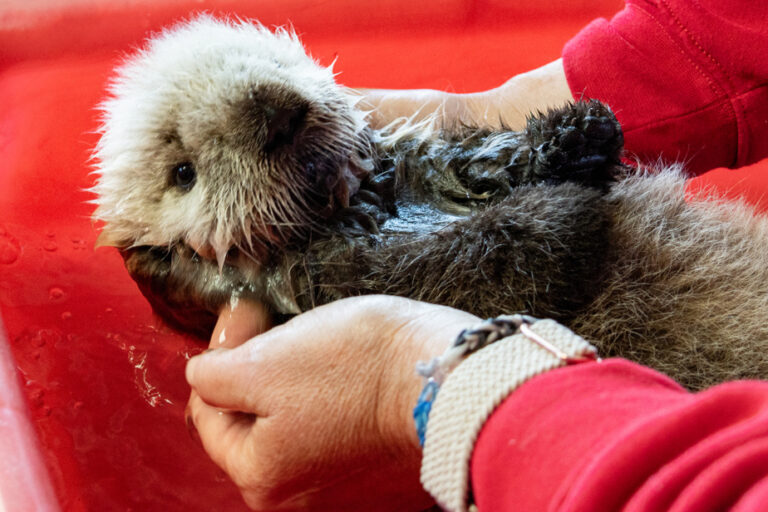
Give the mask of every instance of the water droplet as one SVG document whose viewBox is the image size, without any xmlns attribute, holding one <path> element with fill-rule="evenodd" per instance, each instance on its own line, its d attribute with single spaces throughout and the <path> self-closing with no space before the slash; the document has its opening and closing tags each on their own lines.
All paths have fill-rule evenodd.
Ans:
<svg viewBox="0 0 768 512">
<path fill-rule="evenodd" d="M 73 408 L 76 410 L 81 410 L 83 407 L 84 403 L 81 401 L 77 401 L 73 404 Z"/>
<path fill-rule="evenodd" d="M 74 250 L 85 250 L 87 247 L 86 241 L 81 239 L 73 239 L 75 238 L 71 239 L 73 246 Z"/>
<path fill-rule="evenodd" d="M 137 324 L 134 328 L 135 332 L 141 335 L 150 335 L 158 333 L 158 329 L 155 325 L 151 324 Z"/>
<path fill-rule="evenodd" d="M 41 329 L 32 336 L 31 341 L 32 345 L 40 348 L 46 345 L 52 345 L 61 340 L 61 334 L 55 330 L 49 329 Z"/>
<path fill-rule="evenodd" d="M 106 336 L 110 343 L 117 345 L 120 350 L 127 350 L 128 346 L 124 338 L 121 334 L 115 333 L 108 333 Z"/>
<path fill-rule="evenodd" d="M 43 245 L 44 250 L 48 251 L 49 252 L 53 252 L 57 251 L 58 247 L 58 246 L 54 241 L 48 240 L 50 241 L 46 241 Z"/>
<path fill-rule="evenodd" d="M 20 255 L 21 247 L 17 239 L 4 230 L 0 230 L 0 263 L 5 264 L 10 264 L 15 262 Z"/>
<path fill-rule="evenodd" d="M 46 231 L 46 237 L 50 239 L 56 238 L 55 237 L 55 233 L 49 230 L 50 231 Z"/>
<path fill-rule="evenodd" d="M 72 318 L 72 313 L 68 311 L 66 311 L 61 314 L 61 319 L 64 320 L 68 320 Z M 70 335 L 68 335 L 67 338 L 69 340 Z"/>
<path fill-rule="evenodd" d="M 39 349 L 45 346 L 54 347 L 62 340 L 63 336 L 61 332 L 55 329 L 39 329 L 34 327 L 26 329 L 18 336 L 14 339 L 14 343 L 19 345 L 25 347 L 25 351 L 29 349 Z M 39 350 L 30 351 L 30 356 L 34 358 L 39 357 Z"/>
<path fill-rule="evenodd" d="M 55 300 L 55 301 L 63 299 L 65 297 L 65 293 L 61 288 L 57 287 L 51 287 L 49 290 L 49 296 L 50 300 Z"/>
<path fill-rule="evenodd" d="M 106 313 L 110 313 L 114 310 L 110 307 L 107 307 L 105 310 Z"/>
</svg>

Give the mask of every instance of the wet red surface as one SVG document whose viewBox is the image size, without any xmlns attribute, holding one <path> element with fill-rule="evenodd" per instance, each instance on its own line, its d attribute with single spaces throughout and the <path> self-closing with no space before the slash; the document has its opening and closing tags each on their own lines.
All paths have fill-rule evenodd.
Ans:
<svg viewBox="0 0 768 512">
<path fill-rule="evenodd" d="M 66 62 L 22 65 L 5 73 L 0 88 L 5 107 L 0 130 L 3 138 L 0 181 L 0 300 L 5 325 L 32 416 L 60 502 L 65 510 L 237 510 L 243 508 L 237 490 L 208 459 L 188 432 L 182 418 L 188 391 L 182 375 L 186 359 L 201 348 L 200 344 L 171 332 L 152 317 L 150 310 L 123 269 L 120 257 L 111 249 L 93 250 L 95 232 L 90 221 L 89 194 L 83 190 L 92 183 L 85 162 L 95 138 L 85 132 L 95 126 L 94 106 L 98 101 L 109 66 L 102 60 L 80 59 Z"/>
</svg>

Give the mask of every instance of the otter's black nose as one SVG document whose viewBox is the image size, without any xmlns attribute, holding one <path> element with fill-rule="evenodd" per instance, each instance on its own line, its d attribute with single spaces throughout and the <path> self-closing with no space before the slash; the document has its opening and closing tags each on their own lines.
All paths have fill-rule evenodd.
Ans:
<svg viewBox="0 0 768 512">
<path fill-rule="evenodd" d="M 286 107 L 270 105 L 265 105 L 264 110 L 266 120 L 267 134 L 264 149 L 268 153 L 281 146 L 291 144 L 306 115 L 307 111 L 306 107 L 302 106 L 298 107 Z"/>
</svg>

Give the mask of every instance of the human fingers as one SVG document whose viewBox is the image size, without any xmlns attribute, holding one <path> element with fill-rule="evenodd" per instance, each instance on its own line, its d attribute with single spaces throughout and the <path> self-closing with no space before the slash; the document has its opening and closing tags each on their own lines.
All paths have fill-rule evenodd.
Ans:
<svg viewBox="0 0 768 512">
<path fill-rule="evenodd" d="M 439 355 L 460 330 L 476 322 L 476 317 L 453 309 L 388 296 L 371 296 L 343 300 L 317 308 L 265 333 L 234 349 L 218 349 L 196 356 L 189 361 L 186 374 L 189 384 L 209 404 L 228 409 L 255 413 L 265 417 L 295 400 L 308 388 L 316 390 L 315 400 L 348 388 L 353 383 L 361 384 L 362 380 L 380 375 L 381 386 L 376 388 L 387 396 L 387 402 L 407 416 L 413 393 L 418 394 L 419 381 L 412 375 L 415 362 Z"/>
<path fill-rule="evenodd" d="M 265 332 L 272 327 L 271 317 L 267 308 L 263 303 L 242 299 L 236 299 L 225 305 L 220 313 L 209 344 L 209 348 L 232 348 L 242 344 L 251 338 Z"/>
<path fill-rule="evenodd" d="M 243 343 L 232 348 L 218 348 L 207 351 L 192 358 L 188 361 L 185 374 L 189 385 L 207 404 L 226 409 L 254 413 L 265 416 L 269 413 L 262 405 L 264 393 L 273 394 L 275 389 L 284 389 L 281 383 L 299 370 L 292 366 L 295 354 L 287 346 L 299 339 L 311 337 L 304 326 L 307 322 L 289 322 L 250 339 L 247 343 Z M 259 328 L 248 315 L 252 305 L 247 306 L 243 313 L 235 313 L 232 324 L 222 314 L 221 326 L 237 324 L 237 317 L 246 317 L 245 325 L 235 325 L 233 339 L 258 332 Z M 303 357 L 302 353 L 296 357 Z"/>
<path fill-rule="evenodd" d="M 254 415 L 219 409 L 204 402 L 198 394 L 193 391 L 188 402 L 186 413 L 189 421 L 191 420 L 205 450 L 216 464 L 230 474 L 237 468 L 233 467 L 236 463 L 232 457 L 232 453 L 242 453 L 248 442 L 248 437 L 252 429 L 255 419 Z"/>
<path fill-rule="evenodd" d="M 332 353 L 336 364 L 342 368 L 375 364 L 379 358 L 363 355 L 364 347 L 353 342 L 358 338 L 369 340 L 387 330 L 385 325 L 370 333 L 369 319 L 379 308 L 369 306 L 381 302 L 367 297 L 321 306 L 232 349 L 224 348 L 212 350 L 192 358 L 187 364 L 186 375 L 188 383 L 207 403 L 219 407 L 267 415 L 268 411 L 260 405 L 265 402 L 276 403 L 283 393 L 296 390 L 291 384 L 298 379 L 306 380 L 312 377 L 323 379 L 326 375 L 325 364 Z M 249 334 L 259 329 L 248 325 L 251 321 L 248 310 L 255 306 L 246 303 L 242 314 L 236 312 L 232 317 L 225 311 L 220 318 L 219 326 L 227 334 L 226 327 L 238 323 L 238 319 L 245 318 L 245 325 L 236 325 L 237 329 L 233 332 Z M 357 362 L 348 364 L 351 357 Z M 215 338 L 210 345 L 216 346 Z M 354 343 L 345 343 L 348 338 Z M 364 345 L 370 347 L 370 341 Z M 380 347 L 384 345 L 372 343 Z"/>
<path fill-rule="evenodd" d="M 259 302 L 243 300 L 229 302 L 222 310 L 212 335 L 209 347 L 213 349 L 224 349 L 238 347 L 249 339 L 266 331 L 271 327 L 271 318 L 265 305 Z M 206 365 L 202 374 L 188 381 L 193 390 L 193 396 L 197 395 L 195 389 L 199 388 L 208 399 L 210 405 L 237 410 L 247 410 L 247 405 L 243 400 L 246 395 L 236 388 L 240 383 L 240 378 L 235 382 L 231 381 L 230 377 L 232 369 L 224 365 L 210 366 Z M 205 391 L 209 389 L 214 389 L 218 391 L 216 400 Z M 188 363 L 187 375 L 193 375 Z"/>
<path fill-rule="evenodd" d="M 258 361 L 253 361 L 248 352 L 241 345 L 231 349 L 224 348 L 211 350 L 190 359 L 187 363 L 185 374 L 188 385 L 209 405 L 224 409 L 253 413 L 257 412 L 251 391 L 255 385 L 253 381 L 258 375 Z"/>
<path fill-rule="evenodd" d="M 439 354 L 460 329 L 476 321 L 475 317 L 456 310 L 395 297 L 373 296 L 347 299 L 316 308 L 233 349 L 217 349 L 190 360 L 186 376 L 194 390 L 200 393 L 193 403 L 206 449 L 239 486 L 250 506 L 262 510 L 403 510 L 402 503 L 425 499 L 418 483 L 419 450 L 410 415 L 422 382 L 414 375 L 414 362 Z M 247 417 L 217 410 L 210 405 L 255 413 Z M 374 487 L 385 495 L 372 498 L 369 490 Z"/>
</svg>

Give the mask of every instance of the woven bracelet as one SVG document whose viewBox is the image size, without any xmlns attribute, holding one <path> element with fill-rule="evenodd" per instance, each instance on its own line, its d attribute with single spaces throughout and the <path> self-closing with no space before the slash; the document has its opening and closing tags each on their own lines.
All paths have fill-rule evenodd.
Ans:
<svg viewBox="0 0 768 512">
<path fill-rule="evenodd" d="M 523 315 L 504 315 L 489 319 L 472 328 L 463 330 L 449 349 L 445 353 L 426 362 L 417 363 L 416 372 L 426 380 L 424 387 L 413 410 L 413 415 L 420 444 L 424 445 L 427 424 L 432 405 L 445 378 L 464 358 L 488 345 L 507 337 L 520 333 L 527 339 L 535 343 L 568 365 L 595 360 L 597 356 L 590 354 L 574 358 L 563 352 L 547 340 L 530 330 L 529 326 L 536 323 L 538 319 Z"/>
</svg>

